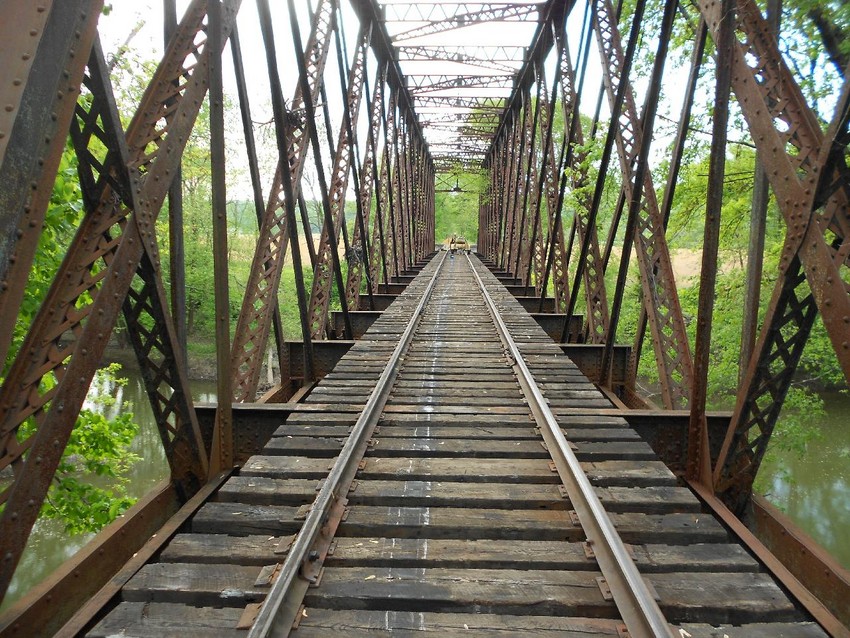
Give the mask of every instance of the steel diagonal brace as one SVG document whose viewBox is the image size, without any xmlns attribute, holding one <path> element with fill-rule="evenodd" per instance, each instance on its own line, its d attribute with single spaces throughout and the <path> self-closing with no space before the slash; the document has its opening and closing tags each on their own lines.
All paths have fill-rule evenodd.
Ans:
<svg viewBox="0 0 850 638">
<path fill-rule="evenodd" d="M 290 119 L 288 125 L 290 144 L 288 158 L 280 157 L 258 239 L 233 341 L 231 363 L 235 401 L 251 401 L 256 395 L 261 366 L 266 349 L 290 232 L 296 232 L 288 226 L 283 204 L 284 200 L 280 162 L 288 161 L 290 165 L 292 190 L 295 196 L 300 192 L 300 181 L 309 140 L 307 127 L 315 124 L 303 120 L 301 114 L 304 98 L 299 83 L 290 106 Z M 310 35 L 304 53 L 311 94 L 305 98 L 317 103 L 330 45 L 337 0 L 321 0 L 316 10 Z"/>
<path fill-rule="evenodd" d="M 566 308 L 570 288 L 568 266 L 569 258 L 563 230 L 563 219 L 558 214 L 558 169 L 555 159 L 554 146 L 551 139 L 544 152 L 548 155 L 544 186 L 548 215 L 548 243 L 552 245 L 552 258 L 549 266 L 548 249 L 544 247 L 539 256 L 539 290 L 543 294 L 543 286 L 548 276 L 547 265 L 552 272 L 553 286 L 556 311 L 563 312 Z M 541 128 L 547 125 L 553 115 L 550 111 L 548 89 L 544 79 L 541 97 Z"/>
<path fill-rule="evenodd" d="M 503 52 L 500 59 L 496 59 L 497 51 L 503 51 L 507 47 L 471 47 L 477 51 L 468 53 L 464 51 L 464 47 L 416 46 L 397 47 L 399 59 L 404 60 L 427 61 L 450 61 L 468 65 L 481 67 L 490 70 L 512 73 L 516 71 L 515 67 L 505 63 L 511 61 L 522 62 L 522 58 L 517 59 L 507 57 Z M 487 58 L 475 54 L 486 51 L 493 51 Z"/>
<path fill-rule="evenodd" d="M 357 195 L 360 199 L 360 206 L 363 216 L 363 227 L 368 235 L 370 226 L 372 202 L 375 189 L 377 173 L 374 169 L 377 153 L 377 142 L 381 127 L 381 106 L 379 102 L 383 100 L 383 87 L 385 75 L 385 64 L 378 72 L 371 102 L 371 109 L 365 154 L 360 173 L 360 191 Z M 346 289 L 349 308 L 356 310 L 359 302 L 361 284 L 364 271 L 364 265 L 362 259 L 349 264 Z M 368 258 L 369 272 L 367 276 L 367 285 L 372 293 L 376 292 L 373 283 L 377 274 L 377 263 L 381 242 L 378 232 L 380 227 L 377 221 L 373 224 L 369 243 L 367 244 L 369 252 Z M 355 224 L 352 242 L 353 246 L 360 246 L 362 239 L 360 224 Z"/>
<path fill-rule="evenodd" d="M 569 167 L 573 192 L 577 194 L 579 205 L 576 209 L 575 218 L 579 240 L 588 244 L 587 254 L 583 270 L 587 313 L 588 343 L 604 343 L 607 339 L 609 324 L 607 293 L 604 278 L 604 268 L 599 248 L 598 233 L 595 225 L 588 226 L 587 216 L 591 207 L 591 198 L 588 189 L 593 182 L 589 176 L 585 153 L 572 151 Z M 565 123 L 572 122 L 574 117 L 579 117 L 574 127 L 574 139 L 570 141 L 576 146 L 584 146 L 583 128 L 580 117 L 575 111 L 578 98 L 575 88 L 575 75 L 564 34 L 559 28 L 556 32 L 556 40 L 560 53 L 562 102 L 563 106 Z M 552 192 L 556 199 L 555 182 L 553 178 Z"/>
<path fill-rule="evenodd" d="M 634 189 L 643 188 L 643 205 L 638 215 L 634 246 L 637 254 L 643 293 L 643 302 L 646 308 L 652 335 L 664 404 L 668 409 L 688 401 L 693 375 L 693 364 L 660 211 L 650 171 L 646 170 L 644 184 L 634 184 L 635 161 L 639 154 L 639 138 L 641 127 L 631 87 L 627 85 L 616 140 L 627 198 L 631 200 L 636 194 Z M 614 8 L 609 0 L 601 0 L 594 15 L 595 31 L 599 49 L 603 62 L 604 82 L 610 104 L 614 105 L 621 83 L 630 81 L 621 75 L 624 56 Z"/>
<path fill-rule="evenodd" d="M 309 320 L 312 337 L 318 339 L 325 337 L 332 282 L 332 260 L 336 258 L 333 253 L 338 252 L 338 245 L 331 245 L 331 236 L 338 242 L 341 228 L 345 220 L 345 196 L 354 157 L 354 140 L 349 137 L 349 127 L 343 124 L 340 129 L 332 171 L 329 198 L 334 225 L 333 232 L 323 225 L 317 256 L 309 308 Z M 348 81 L 348 113 L 351 119 L 351 131 L 356 131 L 359 115 L 365 74 L 366 54 L 371 37 L 371 25 L 366 24 L 361 28 Z"/>
<path fill-rule="evenodd" d="M 0 228 L 4 229 L 4 235 L 0 240 L 0 362 L 4 362 L 10 346 L 29 274 L 38 245 L 39 234 L 52 193 L 52 188 L 66 141 L 65 134 L 69 127 L 86 61 L 95 36 L 97 20 L 103 4 L 102 0 L 74 0 L 34 3 L 30 0 L 10 0 L 2 5 L 6 16 L 15 16 L 0 23 L 0 37 L 6 53 L 3 57 L 4 79 L 0 89 L 0 191 Z"/>
<path fill-rule="evenodd" d="M 143 241 L 152 241 L 152 232 L 127 219 L 131 211 L 121 204 L 120 193 L 112 187 L 119 183 L 107 173 L 101 172 L 99 184 L 103 189 L 95 208 L 88 211 L 63 263 L 0 392 L 0 438 L 3 442 L 3 466 L 20 459 L 25 451 L 30 450 L 13 486 L 2 495 L 5 501 L 0 538 L 0 591 L 6 590 L 70 434 L 122 304 L 144 254 Z M 150 210 L 150 223 L 154 223 L 207 89 L 206 75 L 211 53 L 203 36 L 207 0 L 196 0 L 189 8 L 137 110 L 126 135 L 131 170 L 139 171 L 141 184 L 137 197 L 138 207 Z M 224 35 L 228 34 L 241 2 L 232 0 L 223 5 Z M 31 416 L 37 425 L 36 433 L 18 444 L 17 429 Z M 63 337 L 73 334 L 75 338 L 70 346 L 63 345 Z M 182 78 L 179 90 L 174 88 L 175 79 Z"/>
<path fill-rule="evenodd" d="M 749 497 L 751 487 L 812 326 L 815 312 L 819 310 L 846 379 L 850 379 L 850 334 L 848 328 L 850 297 L 841 273 L 848 266 L 848 180 L 844 157 L 847 92 L 843 94 L 834 123 L 826 137 L 778 50 L 774 35 L 753 1 L 741 0 L 736 25 L 736 46 L 732 48 L 733 87 L 762 160 L 788 230 L 780 262 L 780 275 L 759 339 L 740 389 L 732 421 L 714 470 L 714 486 L 734 511 L 740 511 Z M 706 0 L 697 2 L 714 39 L 717 35 L 717 7 Z"/>
<path fill-rule="evenodd" d="M 391 89 L 388 108 L 382 114 L 384 121 L 384 147 L 381 165 L 381 172 L 379 196 L 380 200 L 379 205 L 383 213 L 383 217 L 380 221 L 383 235 L 385 239 L 384 270 L 384 281 L 388 284 L 390 273 L 390 268 L 387 261 L 392 265 L 392 276 L 397 276 L 399 272 L 399 249 L 397 245 L 397 238 L 394 232 L 396 199 L 393 184 L 393 149 L 390 142 L 396 138 L 395 113 L 397 97 L 397 91 Z"/>
<path fill-rule="evenodd" d="M 139 204 L 140 182 L 137 171 L 128 169 L 129 154 L 100 45 L 97 41 L 93 50 L 84 84 L 92 94 L 92 106 L 87 113 L 81 104 L 71 129 L 71 135 L 78 158 L 82 189 L 89 211 L 96 208 L 107 182 L 119 197 L 123 206 L 133 213 L 124 229 L 125 242 L 139 244 L 143 249 L 136 272 L 139 284 L 130 288 L 122 306 L 129 337 L 135 351 L 171 472 L 171 476 L 181 494 L 187 498 L 205 482 L 207 473 L 207 455 L 192 401 L 182 355 L 168 307 L 160 269 L 161 263 L 151 211 Z M 102 161 L 94 155 L 101 146 L 105 147 L 106 160 Z M 97 169 L 105 174 L 100 183 L 96 177 Z M 164 395 L 163 385 L 169 389 Z"/>
</svg>

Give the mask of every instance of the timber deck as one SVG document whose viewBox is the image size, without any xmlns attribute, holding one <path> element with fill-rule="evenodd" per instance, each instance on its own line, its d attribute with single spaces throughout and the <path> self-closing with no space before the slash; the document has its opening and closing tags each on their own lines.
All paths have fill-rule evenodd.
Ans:
<svg viewBox="0 0 850 638">
<path fill-rule="evenodd" d="M 665 466 L 623 418 L 593 413 L 613 406 L 475 256 L 447 258 L 348 497 L 347 509 L 317 583 L 307 591 L 293 637 L 439 634 L 443 636 L 623 636 L 623 624 L 521 390 L 469 265 L 478 271 L 604 507 L 675 632 L 682 636 L 821 636 L 825 635 Z M 434 258 L 313 391 L 306 402 L 336 408 L 290 414 L 259 454 L 233 475 L 170 542 L 123 587 L 118 605 L 87 634 L 91 636 L 246 636 L 255 604 L 263 602 L 307 511 L 390 356 L 437 264 Z"/>
</svg>

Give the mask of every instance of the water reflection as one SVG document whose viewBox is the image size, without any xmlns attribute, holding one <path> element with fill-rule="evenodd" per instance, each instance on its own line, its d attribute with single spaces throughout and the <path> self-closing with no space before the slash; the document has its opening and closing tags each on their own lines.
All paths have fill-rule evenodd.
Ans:
<svg viewBox="0 0 850 638">
<path fill-rule="evenodd" d="M 162 480 L 168 477 L 168 465 L 141 376 L 138 371 L 124 367 L 118 375 L 128 379 L 127 385 L 107 384 L 97 390 L 116 398 L 115 404 L 101 409 L 108 417 L 114 417 L 120 411 L 132 411 L 140 430 L 131 447 L 131 451 L 142 459 L 128 471 L 127 493 L 132 497 L 141 498 Z M 69 559 L 92 538 L 94 534 L 71 535 L 65 532 L 62 521 L 42 519 L 36 523 L 0 611 L 8 607 Z M 201 402 L 216 401 L 215 381 L 193 381 L 191 385 L 194 400 Z M 94 404 L 87 402 L 85 408 L 96 409 Z"/>
<path fill-rule="evenodd" d="M 836 393 L 823 395 L 827 414 L 821 422 L 822 437 L 810 443 L 804 456 L 800 458 L 794 453 L 777 453 L 763 465 L 760 477 L 768 499 L 783 511 L 820 544 L 844 567 L 850 569 L 850 429 L 847 424 L 850 413 L 850 396 Z"/>
</svg>

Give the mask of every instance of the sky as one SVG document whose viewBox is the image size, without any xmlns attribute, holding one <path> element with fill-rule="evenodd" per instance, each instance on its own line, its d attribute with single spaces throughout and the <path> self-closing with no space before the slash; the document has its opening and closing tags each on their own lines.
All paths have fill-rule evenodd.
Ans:
<svg viewBox="0 0 850 638">
<path fill-rule="evenodd" d="M 238 21 L 256 136 L 261 148 L 261 165 L 266 183 L 270 182 L 276 160 L 267 72 L 255 1 L 243 0 Z M 117 50 L 136 26 L 142 24 L 129 46 L 148 59 L 159 60 L 163 53 L 163 15 L 162 0 L 112 0 L 110 14 L 101 17 L 99 28 L 106 56 Z M 427 44 L 462 45 L 478 44 L 525 45 L 529 43 L 534 31 L 534 24 L 511 22 L 472 26 L 431 37 Z M 285 99 L 290 99 L 295 90 L 297 76 L 286 2 L 272 1 L 272 5 L 279 66 Z M 234 177 L 229 188 L 237 197 L 248 197 L 250 193 L 243 142 L 232 132 L 228 140 L 228 164 Z M 336 139 L 342 120 L 342 100 L 335 60 L 336 52 L 332 47 L 325 76 L 332 130 Z M 596 43 L 591 46 L 588 80 L 582 100 L 582 111 L 589 115 L 594 108 L 601 75 Z M 473 69 L 465 65 L 451 62 L 439 63 L 402 62 L 404 73 L 455 73 Z M 567 37 L 575 63 L 585 4 L 578 2 L 568 21 Z M 352 55 L 358 22 L 347 0 L 341 0 L 348 54 Z M 653 148 L 653 154 L 660 162 L 674 127 L 663 125 Z M 236 102 L 235 83 L 229 49 L 225 53 L 225 92 Z M 309 27 L 306 0 L 295 0 L 303 39 L 306 43 Z M 509 90 L 470 89 L 456 90 L 458 94 L 507 95 Z M 688 70 L 683 66 L 668 73 L 668 84 L 681 84 Z M 368 119 L 363 101 L 357 137 L 365 141 Z M 387 28 L 391 35 L 419 25 L 415 23 L 390 23 Z M 677 119 L 679 97 L 662 106 L 662 111 Z M 551 86 L 555 64 L 554 50 L 547 60 L 547 85 Z M 229 115 L 232 131 L 241 131 L 237 111 Z M 373 79 L 377 62 L 370 55 L 368 76 Z M 178 0 L 178 17 L 185 9 L 189 0 Z M 429 140 L 439 144 L 440 135 L 429 131 Z M 325 156 L 325 173 L 330 173 L 331 157 Z M 603 101 L 602 118 L 608 117 L 607 101 Z M 442 139 L 452 140 L 452 133 L 443 133 Z M 413 39 L 408 44 L 420 44 L 426 41 Z M 642 87 L 638 82 L 638 104 Z M 360 146 L 361 158 L 364 150 L 362 141 Z"/>
</svg>

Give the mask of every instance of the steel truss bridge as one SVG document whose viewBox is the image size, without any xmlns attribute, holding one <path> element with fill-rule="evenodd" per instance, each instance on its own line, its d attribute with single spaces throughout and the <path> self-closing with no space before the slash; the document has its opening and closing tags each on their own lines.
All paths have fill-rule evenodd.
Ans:
<svg viewBox="0 0 850 638">
<path fill-rule="evenodd" d="M 415 2 L 340 0 L 255 4 L 260 41 L 239 42 L 248 3 L 226 0 L 164 1 L 165 52 L 126 127 L 116 107 L 114 73 L 97 33 L 103 0 L 5 0 L 0 8 L 0 360 L 11 360 L 0 387 L 0 594 L 6 593 L 117 321 L 123 321 L 142 374 L 170 469 L 170 478 L 102 532 L 79 554 L 0 617 L 2 636 L 61 635 L 399 635 L 420 631 L 470 635 L 748 635 L 848 635 L 850 587 L 845 572 L 751 489 L 816 317 L 820 316 L 845 376 L 850 379 L 850 298 L 847 279 L 849 82 L 836 94 L 832 120 L 819 120 L 778 48 L 778 2 L 762 12 L 755 0 L 636 0 L 622 15 L 610 0 Z M 729 112 L 732 95 L 746 122 L 761 165 L 752 215 L 740 384 L 732 414 L 705 412 Z M 195 405 L 188 388 L 181 162 L 204 104 L 208 104 L 219 403 Z M 715 91 L 696 337 L 688 338 L 666 236 L 703 65 Z M 71 147 L 86 212 L 20 348 L 11 345 L 62 154 Z M 257 221 L 256 246 L 244 291 L 229 289 L 224 85 L 232 76 Z M 674 28 L 692 33 L 693 46 L 665 183 L 654 181 L 651 148 Z M 435 250 L 435 193 L 459 189 L 459 173 L 483 174 L 475 254 Z M 786 224 L 778 272 L 762 274 L 766 209 L 770 191 Z M 642 307 L 633 344 L 617 343 L 629 264 L 637 262 Z M 251 108 L 271 102 L 276 169 L 264 175 Z M 651 348 L 660 380 L 659 406 L 635 390 L 637 360 Z M 313 238 L 305 199 L 308 178 L 317 183 L 323 218 L 320 236 Z M 635 53 L 642 34 L 658 46 L 647 76 L 637 83 Z M 284 335 L 280 304 L 297 305 L 302 334 Z M 270 350 L 281 370 L 272 388 L 261 392 L 261 373 Z M 604 211 L 606 176 L 619 173 L 617 207 Z M 294 265 L 295 295 L 281 296 L 281 278 L 287 263 Z M 246 71 L 265 64 L 269 75 L 262 95 Z M 159 237 L 156 222 L 168 217 L 170 236 Z M 771 295 L 766 315 L 757 318 L 761 295 Z M 356 207 L 353 229 L 346 224 L 345 204 Z M 292 65 L 278 64 L 284 49 L 295 52 Z M 598 104 L 579 104 L 598 89 Z M 593 139 L 602 157 L 587 155 Z"/>
</svg>

